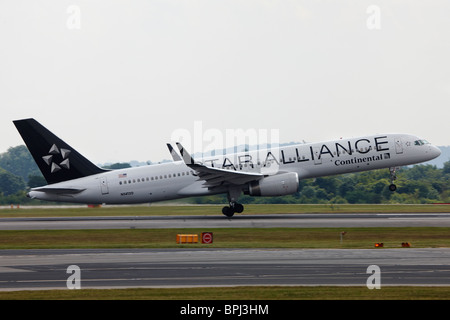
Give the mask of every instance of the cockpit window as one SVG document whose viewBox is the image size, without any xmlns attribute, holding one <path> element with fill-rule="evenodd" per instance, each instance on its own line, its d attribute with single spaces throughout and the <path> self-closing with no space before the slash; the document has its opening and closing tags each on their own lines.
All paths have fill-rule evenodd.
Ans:
<svg viewBox="0 0 450 320">
<path fill-rule="evenodd" d="M 415 145 L 419 146 L 423 145 L 428 144 L 430 143 L 426 140 L 416 140 L 414 143 Z"/>
</svg>

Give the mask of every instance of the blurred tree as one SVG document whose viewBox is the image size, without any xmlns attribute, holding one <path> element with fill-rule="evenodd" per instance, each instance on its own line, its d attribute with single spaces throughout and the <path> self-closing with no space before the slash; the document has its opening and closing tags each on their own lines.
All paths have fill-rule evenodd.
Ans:
<svg viewBox="0 0 450 320">
<path fill-rule="evenodd" d="M 118 169 L 131 168 L 132 166 L 128 163 L 116 163 L 106 166 L 103 167 L 106 169 L 110 169 L 114 170 Z"/>
<path fill-rule="evenodd" d="M 28 181 L 29 175 L 41 175 L 40 171 L 30 153 L 25 145 L 19 145 L 21 146 L 11 147 L 4 153 L 0 155 L 0 168 L 2 168 L 17 176 L 21 176 L 24 181 Z"/>
<path fill-rule="evenodd" d="M 47 181 L 45 179 L 42 175 L 30 175 L 28 179 L 28 187 L 33 188 L 47 185 Z"/>
<path fill-rule="evenodd" d="M 20 177 L 13 174 L 5 170 L 0 168 L 0 193 L 1 193 L 5 196 L 11 195 L 25 189 L 26 186 L 24 180 Z"/>
</svg>

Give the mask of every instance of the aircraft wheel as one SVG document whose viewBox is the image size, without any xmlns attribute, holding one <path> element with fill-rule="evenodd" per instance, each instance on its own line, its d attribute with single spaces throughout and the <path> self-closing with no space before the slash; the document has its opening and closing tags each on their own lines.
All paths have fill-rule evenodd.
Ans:
<svg viewBox="0 0 450 320">
<path fill-rule="evenodd" d="M 231 207 L 227 206 L 226 206 L 222 208 L 222 212 L 225 216 L 230 217 L 232 217 L 234 215 L 234 211 Z"/>
<path fill-rule="evenodd" d="M 397 187 L 395 184 L 391 184 L 389 187 L 389 190 L 393 192 L 396 191 Z"/>
<path fill-rule="evenodd" d="M 242 213 L 244 209 L 244 206 L 242 204 L 236 203 L 235 203 L 234 207 L 234 211 L 238 213 Z"/>
</svg>

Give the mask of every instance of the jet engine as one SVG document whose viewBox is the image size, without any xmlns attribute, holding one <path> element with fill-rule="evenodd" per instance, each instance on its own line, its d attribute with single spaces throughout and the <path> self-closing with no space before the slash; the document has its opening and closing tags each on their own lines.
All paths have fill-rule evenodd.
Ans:
<svg viewBox="0 0 450 320">
<path fill-rule="evenodd" d="M 244 193 L 253 196 L 280 196 L 292 194 L 298 191 L 299 183 L 298 174 L 295 172 L 289 172 L 266 177 L 258 181 L 249 183 L 248 191 Z"/>
</svg>

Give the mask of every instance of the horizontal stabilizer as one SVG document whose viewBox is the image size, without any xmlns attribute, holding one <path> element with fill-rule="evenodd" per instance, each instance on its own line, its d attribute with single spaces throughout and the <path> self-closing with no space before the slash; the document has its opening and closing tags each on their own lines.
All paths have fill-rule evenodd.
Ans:
<svg viewBox="0 0 450 320">
<path fill-rule="evenodd" d="M 39 188 L 33 188 L 32 191 L 36 191 L 49 193 L 54 194 L 77 194 L 87 189 L 73 188 L 65 188 L 45 187 L 41 187 Z"/>
</svg>

